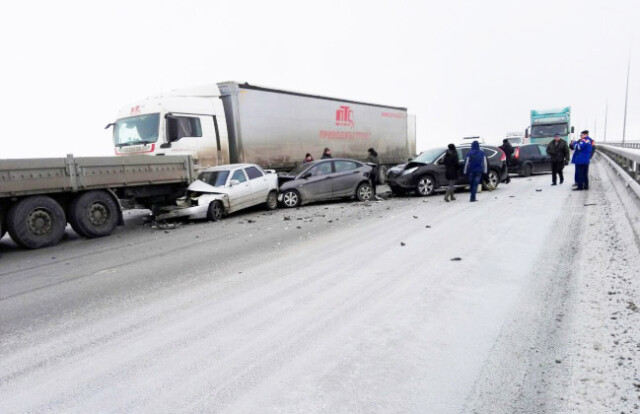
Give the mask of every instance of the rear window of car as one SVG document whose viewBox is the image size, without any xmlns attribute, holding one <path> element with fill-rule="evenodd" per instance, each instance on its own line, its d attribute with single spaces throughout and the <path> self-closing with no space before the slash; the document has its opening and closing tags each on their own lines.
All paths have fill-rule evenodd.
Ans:
<svg viewBox="0 0 640 414">
<path fill-rule="evenodd" d="M 245 169 L 246 173 L 250 180 L 252 179 L 259 178 L 263 176 L 263 173 L 255 167 L 249 167 Z"/>
<path fill-rule="evenodd" d="M 359 168 L 357 163 L 350 161 L 334 161 L 334 164 L 335 172 L 340 172 L 352 170 Z"/>
<path fill-rule="evenodd" d="M 521 146 L 520 149 L 520 156 L 524 155 L 529 156 L 539 155 L 540 153 L 537 145 L 527 145 L 525 146 Z"/>
</svg>

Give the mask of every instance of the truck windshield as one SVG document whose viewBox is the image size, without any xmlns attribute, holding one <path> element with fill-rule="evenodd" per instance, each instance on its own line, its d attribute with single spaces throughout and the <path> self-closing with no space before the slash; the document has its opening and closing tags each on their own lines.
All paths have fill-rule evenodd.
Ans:
<svg viewBox="0 0 640 414">
<path fill-rule="evenodd" d="M 208 184 L 215 187 L 224 187 L 228 176 L 229 176 L 229 170 L 220 170 L 218 171 L 211 171 L 203 172 L 199 174 L 198 179 L 199 180 Z"/>
<path fill-rule="evenodd" d="M 114 141 L 116 146 L 123 146 L 147 143 L 152 143 L 158 141 L 159 131 L 159 124 L 160 116 L 157 112 L 153 114 L 141 115 L 125 118 L 117 120 L 114 127 Z"/>
<path fill-rule="evenodd" d="M 568 132 L 567 124 L 549 124 L 547 125 L 534 125 L 532 128 L 532 132 L 531 136 L 534 138 L 543 137 L 552 137 L 557 134 L 561 136 L 567 136 Z"/>
<path fill-rule="evenodd" d="M 435 148 L 437 149 L 432 149 L 425 151 L 411 161 L 414 162 L 418 162 L 422 163 L 427 164 L 434 162 L 437 158 L 445 152 L 445 148 Z"/>
</svg>

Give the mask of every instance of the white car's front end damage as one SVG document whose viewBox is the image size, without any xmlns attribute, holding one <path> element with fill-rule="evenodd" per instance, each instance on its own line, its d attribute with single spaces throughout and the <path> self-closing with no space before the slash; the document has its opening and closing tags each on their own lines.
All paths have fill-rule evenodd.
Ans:
<svg viewBox="0 0 640 414">
<path fill-rule="evenodd" d="M 201 181 L 197 180 L 188 187 L 186 195 L 176 200 L 176 206 L 171 206 L 163 207 L 160 214 L 155 217 L 158 221 L 182 217 L 193 219 L 203 219 L 207 218 L 208 209 L 211 202 L 215 200 L 220 200 L 224 207 L 225 213 L 229 208 L 229 199 L 228 192 L 223 188 L 215 187 Z"/>
</svg>

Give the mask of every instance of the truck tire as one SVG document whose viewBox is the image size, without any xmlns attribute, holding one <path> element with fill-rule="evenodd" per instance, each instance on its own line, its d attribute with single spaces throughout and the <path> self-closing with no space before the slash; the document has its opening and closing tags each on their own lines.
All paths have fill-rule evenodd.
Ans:
<svg viewBox="0 0 640 414">
<path fill-rule="evenodd" d="M 53 199 L 47 196 L 33 196 L 21 200 L 12 206 L 9 211 L 7 217 L 7 229 L 12 239 L 19 245 L 26 248 L 34 249 L 54 245 L 58 243 L 64 235 L 66 224 L 66 219 L 64 211 L 60 205 Z"/>
<path fill-rule="evenodd" d="M 88 238 L 104 237 L 112 233 L 118 222 L 118 213 L 119 207 L 117 203 L 111 195 L 104 191 L 90 191 L 77 196 L 72 202 L 69 209 L 69 221 L 74 231 L 81 236 Z"/>
<path fill-rule="evenodd" d="M 277 193 L 274 189 L 273 191 L 269 192 L 265 205 L 268 210 L 274 210 L 277 208 L 278 204 L 278 198 Z"/>
</svg>

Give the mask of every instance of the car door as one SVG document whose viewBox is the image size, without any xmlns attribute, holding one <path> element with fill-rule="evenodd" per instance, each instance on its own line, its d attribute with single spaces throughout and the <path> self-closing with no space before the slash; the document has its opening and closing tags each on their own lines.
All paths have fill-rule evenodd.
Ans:
<svg viewBox="0 0 640 414">
<path fill-rule="evenodd" d="M 230 207 L 228 211 L 232 212 L 246 207 L 250 204 L 252 189 L 249 181 L 246 176 L 244 170 L 240 168 L 235 170 L 230 176 L 228 185 L 229 191 L 229 203 Z"/>
<path fill-rule="evenodd" d="M 539 164 L 536 169 L 538 171 L 550 172 L 551 170 L 551 158 L 546 152 L 547 147 L 543 145 L 537 144 L 537 146 L 541 155 L 540 161 Z"/>
<path fill-rule="evenodd" d="M 446 154 L 446 150 L 437 158 L 435 160 L 432 164 L 430 169 L 431 173 L 435 176 L 436 182 L 438 186 L 444 186 L 448 185 L 448 181 L 446 177 L 446 167 L 444 163 L 444 159 Z"/>
<path fill-rule="evenodd" d="M 340 160 L 333 161 L 335 172 L 331 173 L 332 179 L 331 178 L 332 186 L 332 196 L 336 197 L 349 196 L 354 195 L 356 190 L 357 186 L 363 178 L 362 165 L 353 161 Z"/>
<path fill-rule="evenodd" d="M 300 177 L 300 183 L 298 187 L 303 199 L 309 201 L 330 198 L 332 191 L 332 184 L 333 162 L 329 160 L 319 163 L 308 170 Z"/>
<path fill-rule="evenodd" d="M 457 185 L 464 185 L 469 183 L 467 176 L 464 172 L 464 167 L 466 156 L 469 152 L 471 148 L 459 148 L 457 149 L 459 160 L 459 167 L 458 174 Z"/>
<path fill-rule="evenodd" d="M 255 166 L 251 166 L 244 169 L 245 173 L 249 180 L 251 188 L 251 197 L 249 201 L 249 205 L 254 205 L 266 202 L 269 186 L 266 176 Z"/>
</svg>

